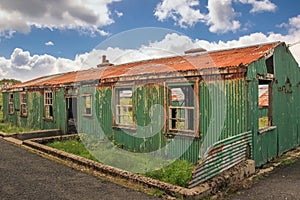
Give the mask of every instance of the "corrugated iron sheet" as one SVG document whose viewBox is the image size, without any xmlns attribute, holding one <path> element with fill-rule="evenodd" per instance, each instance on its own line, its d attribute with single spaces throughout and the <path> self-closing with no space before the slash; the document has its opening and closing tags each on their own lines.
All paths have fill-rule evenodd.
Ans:
<svg viewBox="0 0 300 200">
<path fill-rule="evenodd" d="M 265 107 L 269 106 L 269 89 L 268 87 L 270 86 L 266 85 L 259 85 L 259 106 L 261 107 Z"/>
<path fill-rule="evenodd" d="M 192 188 L 209 179 L 232 167 L 237 164 L 244 160 L 251 155 L 252 147 L 252 133 L 253 132 L 249 131 L 217 142 L 208 149 L 201 160 L 199 165 L 195 169 L 193 173 L 191 182 L 189 184 L 189 188 Z"/>
<path fill-rule="evenodd" d="M 33 87 L 36 86 L 59 85 L 68 84 L 76 82 L 96 80 L 101 80 L 132 76 L 170 73 L 175 72 L 184 72 L 195 71 L 214 68 L 229 68 L 242 66 L 246 66 L 262 57 L 267 55 L 273 52 L 275 47 L 281 43 L 279 41 L 274 43 L 257 45 L 253 46 L 204 53 L 193 55 L 188 55 L 164 58 L 141 61 L 137 62 L 99 68 L 95 69 L 85 70 L 57 75 L 44 77 L 13 86 L 10 89 L 29 86 Z M 206 71 L 206 73 L 212 73 L 212 71 Z"/>
</svg>

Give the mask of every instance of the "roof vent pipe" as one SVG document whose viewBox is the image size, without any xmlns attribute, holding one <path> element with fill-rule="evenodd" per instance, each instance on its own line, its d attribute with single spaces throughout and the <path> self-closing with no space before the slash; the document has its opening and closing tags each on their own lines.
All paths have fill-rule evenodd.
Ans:
<svg viewBox="0 0 300 200">
<path fill-rule="evenodd" d="M 110 61 L 106 59 L 106 55 L 102 55 L 102 63 L 97 65 L 98 68 L 103 67 L 109 66 L 113 66 L 113 64 L 109 62 Z"/>
</svg>

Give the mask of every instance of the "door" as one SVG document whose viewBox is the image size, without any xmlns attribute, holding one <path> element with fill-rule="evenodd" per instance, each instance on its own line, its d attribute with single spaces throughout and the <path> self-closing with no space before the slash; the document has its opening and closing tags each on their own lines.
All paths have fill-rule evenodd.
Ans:
<svg viewBox="0 0 300 200">
<path fill-rule="evenodd" d="M 66 97 L 66 101 L 67 119 L 67 132 L 70 133 L 77 133 L 77 98 L 75 97 L 68 97 L 67 99 Z"/>
</svg>

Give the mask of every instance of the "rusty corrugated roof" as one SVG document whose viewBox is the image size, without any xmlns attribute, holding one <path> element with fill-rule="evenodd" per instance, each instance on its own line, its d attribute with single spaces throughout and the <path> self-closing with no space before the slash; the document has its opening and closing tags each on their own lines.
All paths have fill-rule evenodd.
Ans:
<svg viewBox="0 0 300 200">
<path fill-rule="evenodd" d="M 191 55 L 187 55 L 155 59 L 136 62 L 112 66 L 94 69 L 78 71 L 55 75 L 38 78 L 27 82 L 12 86 L 10 89 L 14 88 L 39 86 L 71 84 L 77 82 L 114 78 L 129 76 L 135 76 L 151 74 L 159 74 L 173 72 L 182 72 L 191 71 L 214 68 L 227 68 L 241 66 L 246 66 L 262 57 L 272 53 L 273 49 L 282 42 L 274 42 L 276 43 L 263 44 L 239 48 L 209 52 Z"/>
</svg>

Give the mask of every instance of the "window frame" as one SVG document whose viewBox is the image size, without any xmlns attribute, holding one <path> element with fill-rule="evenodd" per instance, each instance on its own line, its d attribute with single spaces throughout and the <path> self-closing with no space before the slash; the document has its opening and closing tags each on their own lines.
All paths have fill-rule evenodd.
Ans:
<svg viewBox="0 0 300 200">
<path fill-rule="evenodd" d="M 8 102 L 8 113 L 11 115 L 13 115 L 15 110 L 14 107 L 14 93 L 9 93 Z"/>
<path fill-rule="evenodd" d="M 54 111 L 53 104 L 54 96 L 54 92 L 49 90 L 45 90 L 47 91 L 44 91 L 44 119 L 51 120 L 55 119 L 54 118 Z M 51 94 L 51 97 L 47 95 Z M 49 116 L 48 114 L 49 112 Z"/>
<path fill-rule="evenodd" d="M 166 97 L 167 103 L 167 113 L 167 126 L 166 130 L 168 134 L 177 135 L 195 136 L 197 137 L 198 136 L 197 131 L 198 131 L 197 112 L 198 108 L 197 107 L 197 100 L 198 98 L 194 95 L 198 94 L 195 92 L 196 88 L 196 82 L 192 82 L 186 83 L 174 82 L 176 83 L 168 83 L 166 84 L 167 94 L 167 99 Z M 191 93 L 193 96 L 192 105 L 178 106 L 172 106 L 172 89 L 178 88 L 182 89 L 183 87 L 192 88 L 192 93 Z M 176 117 L 172 117 L 172 109 L 175 110 L 184 110 L 184 118 L 180 118 L 180 113 L 178 117 L 178 112 L 175 112 L 177 116 Z M 184 122 L 184 129 L 176 128 L 172 128 L 174 120 L 176 120 L 176 122 Z M 189 129 L 189 114 L 188 110 L 192 110 L 192 121 L 193 119 L 192 125 L 192 129 Z M 184 101 L 186 102 L 186 97 L 184 97 Z M 191 92 L 190 90 L 187 94 Z"/>
<path fill-rule="evenodd" d="M 260 106 L 260 95 L 258 91 L 258 109 L 263 108 L 267 108 L 267 116 L 264 116 L 264 117 L 268 117 L 268 125 L 266 126 L 261 126 L 260 128 L 260 121 L 263 117 L 259 116 L 258 119 L 258 123 L 259 129 L 265 129 L 273 126 L 272 111 L 272 80 L 268 79 L 259 79 L 258 82 L 258 90 L 260 89 L 260 85 L 268 85 L 268 106 Z"/>
<path fill-rule="evenodd" d="M 135 114 L 134 105 L 134 87 L 132 86 L 116 86 L 118 87 L 114 87 L 114 122 L 115 126 L 120 127 L 131 128 L 135 128 L 136 126 Z M 120 96 L 119 92 L 122 91 L 127 91 L 125 90 L 130 90 L 131 92 L 131 105 L 121 105 L 120 102 Z M 132 121 L 129 123 L 122 123 L 121 116 L 129 116 L 129 118 L 131 118 Z M 126 108 L 127 112 L 132 112 L 131 117 L 130 116 L 130 114 L 121 114 L 121 112 L 122 108 Z M 124 122 L 124 119 L 123 120 Z"/>
<path fill-rule="evenodd" d="M 84 93 L 86 94 L 82 94 L 83 102 L 83 111 L 82 115 L 86 117 L 90 117 L 93 116 L 93 95 L 89 93 Z M 90 112 L 87 112 L 87 98 L 90 98 L 90 103 L 89 101 L 90 107 Z"/>
<path fill-rule="evenodd" d="M 20 116 L 23 117 L 27 117 L 28 112 L 27 107 L 27 96 L 26 92 L 21 92 L 20 95 Z M 24 97 L 25 94 L 25 98 Z M 24 101 L 25 100 L 25 103 Z"/>
</svg>

